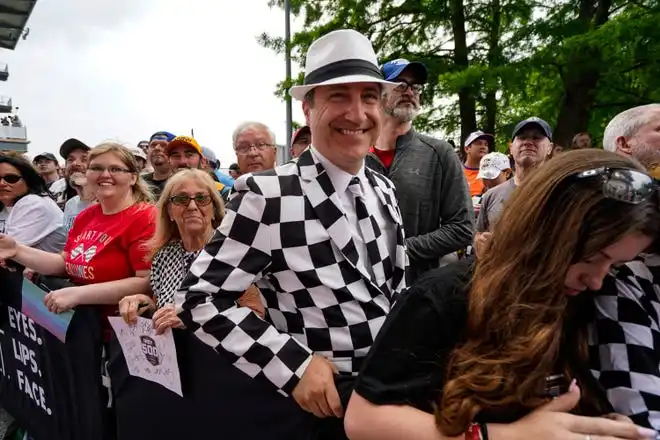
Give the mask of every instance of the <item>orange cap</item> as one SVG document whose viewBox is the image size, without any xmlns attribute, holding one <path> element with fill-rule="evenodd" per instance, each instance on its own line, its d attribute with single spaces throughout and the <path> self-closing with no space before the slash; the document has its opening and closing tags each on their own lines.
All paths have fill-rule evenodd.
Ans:
<svg viewBox="0 0 660 440">
<path fill-rule="evenodd" d="M 177 136 L 169 142 L 166 149 L 166 153 L 169 154 L 170 150 L 175 147 L 180 146 L 186 146 L 190 147 L 195 150 L 199 154 L 203 157 L 202 149 L 198 142 L 194 138 L 187 136 Z"/>
</svg>

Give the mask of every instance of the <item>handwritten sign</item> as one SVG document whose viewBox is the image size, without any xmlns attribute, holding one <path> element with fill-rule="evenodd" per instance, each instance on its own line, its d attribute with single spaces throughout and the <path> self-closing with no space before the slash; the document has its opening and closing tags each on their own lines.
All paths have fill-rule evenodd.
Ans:
<svg viewBox="0 0 660 440">
<path fill-rule="evenodd" d="M 115 332 L 125 358 L 130 375 L 142 378 L 159 384 L 182 397 L 181 383 L 175 346 L 172 331 L 168 329 L 163 335 L 156 335 L 152 320 L 140 317 L 135 325 L 129 325 L 120 317 L 108 317 L 110 323 Z"/>
<path fill-rule="evenodd" d="M 25 278 L 22 287 L 22 308 L 21 312 L 31 318 L 37 323 L 47 330 L 61 341 L 65 342 L 67 333 L 71 320 L 74 315 L 74 311 L 69 311 L 58 314 L 50 312 L 44 303 L 44 298 L 47 293 Z"/>
</svg>

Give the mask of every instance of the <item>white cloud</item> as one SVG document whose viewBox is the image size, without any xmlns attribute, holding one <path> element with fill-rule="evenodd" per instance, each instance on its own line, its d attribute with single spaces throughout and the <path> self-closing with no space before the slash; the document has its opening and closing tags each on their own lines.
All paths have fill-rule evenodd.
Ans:
<svg viewBox="0 0 660 440">
<path fill-rule="evenodd" d="M 279 143 L 285 143 L 285 104 L 273 95 L 276 83 L 285 77 L 284 58 L 259 46 L 255 38 L 264 31 L 276 35 L 283 35 L 284 17 L 282 10 L 269 9 L 265 0 L 243 0 L 236 2 L 209 0 L 92 0 L 38 1 L 28 25 L 31 33 L 26 41 L 20 41 L 14 52 L 3 52 L 1 61 L 9 62 L 10 76 L 8 82 L 0 85 L 0 94 L 11 96 L 28 130 L 31 154 L 47 151 L 56 153 L 61 142 L 70 137 L 77 137 L 92 145 L 107 139 L 115 139 L 133 145 L 160 129 L 188 135 L 192 127 L 200 143 L 213 149 L 225 166 L 235 161 L 231 145 L 231 134 L 236 125 L 246 120 L 266 122 L 275 132 Z M 294 102 L 294 120 L 303 121 L 299 105 Z"/>
</svg>

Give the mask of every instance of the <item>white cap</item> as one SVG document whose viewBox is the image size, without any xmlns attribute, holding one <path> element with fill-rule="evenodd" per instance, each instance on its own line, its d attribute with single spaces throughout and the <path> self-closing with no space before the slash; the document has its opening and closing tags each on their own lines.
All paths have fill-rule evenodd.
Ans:
<svg viewBox="0 0 660 440">
<path fill-rule="evenodd" d="M 147 157 L 145 153 L 142 149 L 134 147 L 129 149 L 132 154 L 137 158 L 141 158 L 146 161 L 147 161 Z"/>
<path fill-rule="evenodd" d="M 484 138 L 489 139 L 489 143 L 493 141 L 494 137 L 492 134 L 486 133 L 482 131 L 477 131 L 472 133 L 467 137 L 465 141 L 464 146 L 467 147 L 471 144 L 476 140 L 480 138 Z"/>
<path fill-rule="evenodd" d="M 477 178 L 482 179 L 494 179 L 498 177 L 501 172 L 511 168 L 509 159 L 505 154 L 498 152 L 492 152 L 483 156 L 480 162 L 480 169 Z"/>
</svg>

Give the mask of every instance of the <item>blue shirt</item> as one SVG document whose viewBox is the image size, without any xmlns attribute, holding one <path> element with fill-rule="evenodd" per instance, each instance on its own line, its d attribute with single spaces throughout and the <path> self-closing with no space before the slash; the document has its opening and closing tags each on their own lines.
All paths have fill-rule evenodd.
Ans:
<svg viewBox="0 0 660 440">
<path fill-rule="evenodd" d="M 234 184 L 234 180 L 232 177 L 217 170 L 214 170 L 214 172 L 219 181 L 225 186 L 222 191 L 223 194 L 230 191 Z"/>
</svg>

